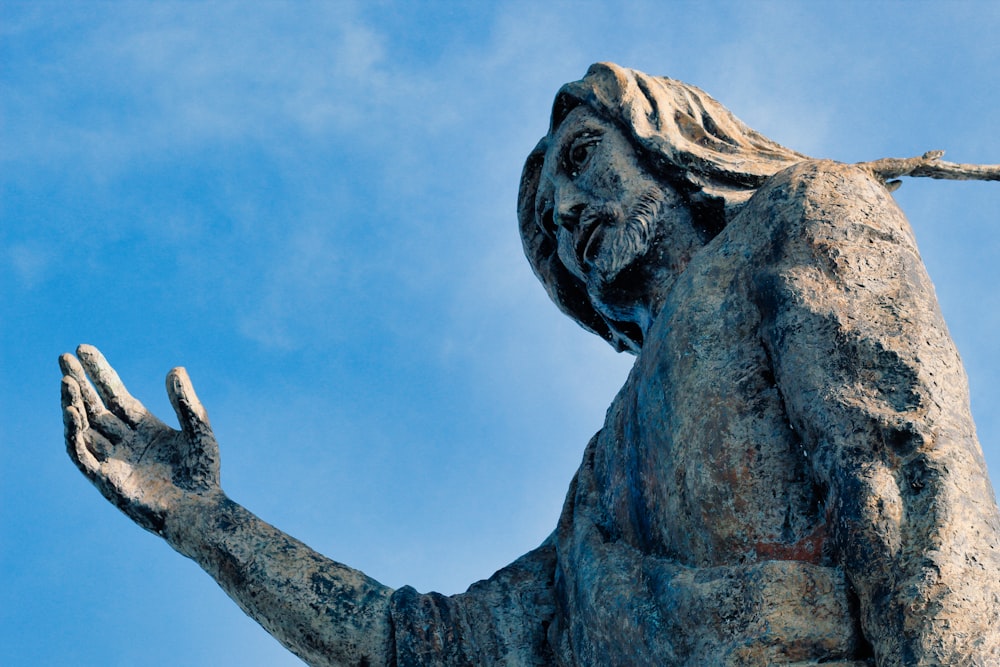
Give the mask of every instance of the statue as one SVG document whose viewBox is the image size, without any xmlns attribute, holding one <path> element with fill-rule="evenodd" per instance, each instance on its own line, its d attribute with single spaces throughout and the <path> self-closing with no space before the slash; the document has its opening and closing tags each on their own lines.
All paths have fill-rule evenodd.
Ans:
<svg viewBox="0 0 1000 667">
<path fill-rule="evenodd" d="M 1000 180 L 1000 166 L 959 165 L 941 161 L 941 153 L 851 165 L 807 158 L 752 131 L 694 86 L 601 63 L 556 96 L 549 133 L 529 155 L 522 177 L 518 213 L 526 255 L 554 302 L 582 326 L 638 357 L 601 430 L 590 440 L 555 530 L 541 546 L 460 595 L 420 594 L 408 586 L 393 591 L 362 573 L 326 558 L 256 517 L 226 496 L 219 484 L 219 451 L 206 415 L 183 368 L 170 371 L 166 387 L 181 429 L 167 427 L 133 398 L 99 351 L 86 345 L 61 358 L 63 407 L 69 456 L 101 492 L 133 520 L 200 564 L 249 615 L 311 665 L 760 665 L 764 664 L 893 665 L 1000 664 L 1000 517 L 968 408 L 967 383 L 907 222 L 890 195 L 901 175 Z"/>
</svg>

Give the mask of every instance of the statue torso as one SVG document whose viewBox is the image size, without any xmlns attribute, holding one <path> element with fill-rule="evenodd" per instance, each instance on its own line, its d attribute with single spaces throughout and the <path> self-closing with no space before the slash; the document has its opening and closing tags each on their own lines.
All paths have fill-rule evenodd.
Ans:
<svg viewBox="0 0 1000 667">
<path fill-rule="evenodd" d="M 607 517 L 606 529 L 641 551 L 669 557 L 681 564 L 695 566 L 733 565 L 771 559 L 824 563 L 824 511 L 805 450 L 790 425 L 772 367 L 758 331 L 759 316 L 748 291 L 753 277 L 744 253 L 728 254 L 727 238 L 720 238 L 677 285 L 654 324 L 629 379 L 612 406 L 595 455 L 595 479 Z"/>
<path fill-rule="evenodd" d="M 561 637 L 563 661 L 579 664 L 699 664 L 758 664 L 838 657 L 848 661 L 864 652 L 851 592 L 828 539 L 824 491 L 814 477 L 809 457 L 790 421 L 760 330 L 760 317 L 754 295 L 770 220 L 737 218 L 693 260 L 670 294 L 649 331 L 630 376 L 609 409 L 603 429 L 593 438 L 570 493 L 557 536 L 557 605 L 563 606 L 554 635 Z"/>
</svg>

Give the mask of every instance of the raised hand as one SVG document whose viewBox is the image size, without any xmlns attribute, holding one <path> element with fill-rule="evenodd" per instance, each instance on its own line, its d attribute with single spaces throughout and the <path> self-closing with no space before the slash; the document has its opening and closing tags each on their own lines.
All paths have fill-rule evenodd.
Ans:
<svg viewBox="0 0 1000 667">
<path fill-rule="evenodd" d="M 265 522 L 225 496 L 219 485 L 219 449 L 204 411 L 183 368 L 174 368 L 166 377 L 167 392 L 181 427 L 179 431 L 165 425 L 129 394 L 113 369 L 95 347 L 82 345 L 74 355 L 61 355 L 62 400 L 67 448 L 72 459 L 103 495 L 141 526 L 164 538 L 174 549 L 197 562 L 252 617 L 311 665 L 378 665 L 390 663 L 389 588 L 355 570 L 327 558 Z"/>
<path fill-rule="evenodd" d="M 62 404 L 68 453 L 81 471 L 91 480 L 104 496 L 142 527 L 162 536 L 166 516 L 185 503 L 220 494 L 218 448 L 205 411 L 198 399 L 185 370 L 181 367 L 171 370 L 166 379 L 167 392 L 182 429 L 176 430 L 164 424 L 131 395 L 101 353 L 92 346 L 80 345 L 76 357 L 66 353 L 59 358 L 62 371 Z"/>
</svg>

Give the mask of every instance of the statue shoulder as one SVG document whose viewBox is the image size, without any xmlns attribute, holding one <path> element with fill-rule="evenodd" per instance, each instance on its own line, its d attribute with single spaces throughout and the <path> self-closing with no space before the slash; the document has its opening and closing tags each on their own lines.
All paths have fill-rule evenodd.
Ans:
<svg viewBox="0 0 1000 667">
<path fill-rule="evenodd" d="M 773 262 L 789 252 L 802 251 L 815 252 L 817 246 L 857 246 L 876 238 L 882 243 L 915 252 L 916 245 L 910 225 L 885 185 L 872 174 L 861 167 L 827 160 L 807 160 L 779 172 L 767 180 L 731 222 L 733 236 L 742 236 Z"/>
<path fill-rule="evenodd" d="M 817 217 L 827 219 L 834 217 L 842 218 L 858 208 L 887 208 L 899 211 L 887 187 L 870 172 L 858 166 L 827 160 L 807 160 L 780 171 L 766 181 L 747 205 L 748 208 L 787 208 L 794 219 Z"/>
</svg>

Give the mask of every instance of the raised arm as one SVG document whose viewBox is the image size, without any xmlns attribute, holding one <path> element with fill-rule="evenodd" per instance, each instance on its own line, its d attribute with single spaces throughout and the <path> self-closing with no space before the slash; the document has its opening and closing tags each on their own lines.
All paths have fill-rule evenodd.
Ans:
<svg viewBox="0 0 1000 667">
<path fill-rule="evenodd" d="M 859 598 L 862 628 L 880 665 L 998 664 L 1000 656 L 1000 519 L 968 408 L 967 385 L 961 362 L 947 331 L 906 220 L 882 185 L 857 169 L 828 163 L 809 163 L 775 176 L 750 204 L 772 224 L 763 254 L 771 258 L 765 271 L 755 278 L 753 287 L 763 318 L 761 336 L 772 359 L 789 418 L 825 492 L 826 511 L 837 556 Z"/>
<path fill-rule="evenodd" d="M 198 562 L 240 607 L 289 649 L 311 665 L 383 665 L 392 662 L 389 601 L 393 591 L 361 573 L 326 558 L 263 521 L 225 496 L 219 484 L 219 450 L 206 415 L 183 368 L 174 369 L 167 375 L 167 391 L 182 429 L 176 430 L 164 424 L 129 394 L 113 369 L 94 347 L 80 346 L 77 358 L 64 354 L 59 361 L 63 371 L 62 398 L 67 448 L 73 461 L 102 494 L 139 525 L 164 538 L 174 549 Z"/>
</svg>

